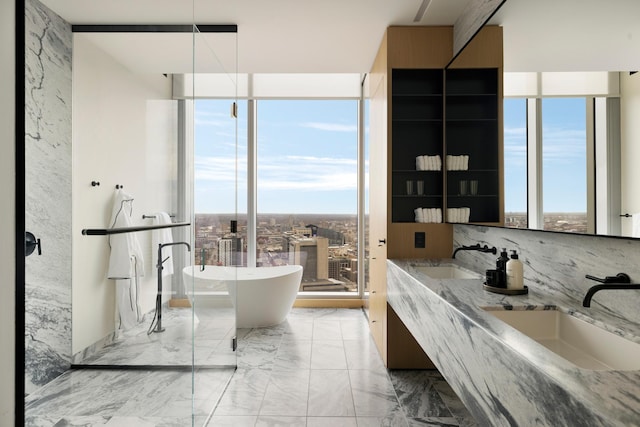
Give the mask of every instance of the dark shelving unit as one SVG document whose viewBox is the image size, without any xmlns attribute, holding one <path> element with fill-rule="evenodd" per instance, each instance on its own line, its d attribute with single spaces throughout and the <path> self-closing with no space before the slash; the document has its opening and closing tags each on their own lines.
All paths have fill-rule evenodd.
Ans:
<svg viewBox="0 0 640 427">
<path fill-rule="evenodd" d="M 447 155 L 469 155 L 468 170 L 447 171 L 446 181 L 447 189 L 447 208 L 470 207 L 470 222 L 492 223 L 500 221 L 500 194 L 499 117 L 498 68 L 483 68 L 481 69 L 448 69 L 445 75 L 445 143 Z M 477 194 L 470 194 L 470 181 L 478 181 Z M 467 191 L 465 195 L 460 194 L 460 181 L 467 181 Z"/>
<path fill-rule="evenodd" d="M 414 208 L 442 208 L 444 201 L 443 190 L 444 186 L 442 170 L 416 170 L 416 157 L 423 155 L 440 156 L 444 164 L 443 145 L 444 111 L 444 71 L 440 69 L 392 69 L 392 102 L 391 106 L 392 116 L 391 174 L 392 186 L 392 222 L 415 222 Z M 423 194 L 417 195 L 417 181 L 425 182 Z M 406 181 L 413 181 L 413 193 L 408 195 L 406 189 Z"/>
</svg>

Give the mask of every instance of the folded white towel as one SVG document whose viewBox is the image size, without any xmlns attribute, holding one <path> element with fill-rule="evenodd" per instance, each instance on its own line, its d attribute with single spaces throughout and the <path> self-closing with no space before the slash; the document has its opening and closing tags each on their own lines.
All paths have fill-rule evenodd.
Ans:
<svg viewBox="0 0 640 427">
<path fill-rule="evenodd" d="M 173 243 L 173 239 L 172 232 L 170 228 L 153 230 L 152 237 L 152 255 L 155 261 L 154 266 L 157 266 L 158 246 L 161 244 Z M 172 246 L 162 248 L 162 260 L 168 257 L 167 261 L 163 263 L 163 276 L 174 274 L 174 269 L 172 253 Z M 155 218 L 153 218 L 152 225 L 159 225 L 170 224 L 171 222 L 170 216 L 165 212 L 159 212 L 154 214 Z M 152 269 L 157 277 L 157 268 Z"/>
<path fill-rule="evenodd" d="M 442 159 L 440 155 L 437 155 L 436 158 L 436 170 L 442 170 Z"/>
<path fill-rule="evenodd" d="M 441 223 L 442 223 L 442 211 L 439 207 L 436 212 L 436 221 L 434 222 Z"/>
<path fill-rule="evenodd" d="M 462 222 L 468 223 L 470 218 L 470 208 L 466 207 L 464 208 L 463 209 L 463 218 Z"/>
<path fill-rule="evenodd" d="M 447 155 L 445 159 L 446 169 L 447 170 L 452 170 L 452 157 L 454 156 L 448 155 Z"/>
<path fill-rule="evenodd" d="M 415 222 L 421 223 L 424 222 L 423 209 L 421 208 L 418 208 L 414 209 L 415 218 Z"/>
<path fill-rule="evenodd" d="M 417 156 L 416 159 L 416 170 L 424 170 L 425 168 L 424 161 L 424 157 L 422 156 Z"/>
<path fill-rule="evenodd" d="M 423 222 L 425 223 L 429 223 L 430 221 L 430 216 L 429 218 L 430 213 L 428 208 L 424 208 L 422 209 L 423 213 Z"/>
<path fill-rule="evenodd" d="M 462 170 L 468 170 L 469 168 L 469 156 L 467 155 L 462 156 L 463 159 Z"/>
</svg>

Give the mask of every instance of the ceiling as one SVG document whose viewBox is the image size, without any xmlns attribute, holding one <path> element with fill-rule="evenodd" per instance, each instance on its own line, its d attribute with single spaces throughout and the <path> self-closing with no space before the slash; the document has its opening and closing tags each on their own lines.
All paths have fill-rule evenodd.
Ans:
<svg viewBox="0 0 640 427">
<path fill-rule="evenodd" d="M 640 69 L 640 0 L 508 0 L 488 23 L 503 26 L 504 46 L 504 71 L 628 71 Z"/>
<path fill-rule="evenodd" d="M 77 37 L 85 37 L 132 70 L 144 72 L 180 73 L 193 71 L 192 53 L 195 45 L 195 68 L 199 72 L 280 73 L 363 73 L 369 71 L 386 27 L 390 25 L 452 25 L 464 9 L 472 0 L 425 0 L 429 5 L 422 20 L 413 21 L 424 0 L 193 0 L 189 2 L 174 0 L 115 0 L 103 1 L 73 0 L 41 0 L 71 24 L 187 24 L 194 21 L 203 24 L 238 24 L 238 34 L 199 34 L 195 38 L 188 34 L 76 34 Z M 505 71 L 627 71 L 640 69 L 640 0 L 508 0 L 489 23 L 504 27 L 504 57 Z"/>
<path fill-rule="evenodd" d="M 74 0 L 42 0 L 42 2 L 71 24 L 187 24 L 194 21 L 201 24 L 238 24 L 237 40 L 233 35 L 203 34 L 197 36 L 195 53 L 199 72 L 218 72 L 223 69 L 229 72 L 250 73 L 364 73 L 370 69 L 385 30 L 390 25 L 452 25 L 470 0 L 431 0 L 423 19 L 418 22 L 413 21 L 424 0 L 195 0 L 188 2 L 173 0 L 118 0 L 100 1 Z M 82 34 L 131 69 L 146 72 L 150 71 L 168 73 L 191 72 L 192 35 L 186 34 L 86 34 Z M 237 41 L 237 67 L 235 53 Z"/>
</svg>

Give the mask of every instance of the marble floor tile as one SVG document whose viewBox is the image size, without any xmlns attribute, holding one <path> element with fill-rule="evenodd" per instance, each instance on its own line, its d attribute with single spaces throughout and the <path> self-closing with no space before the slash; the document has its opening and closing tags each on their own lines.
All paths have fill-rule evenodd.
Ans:
<svg viewBox="0 0 640 427">
<path fill-rule="evenodd" d="M 355 417 L 355 411 L 349 379 L 348 370 L 311 370 L 309 389 L 308 416 L 313 416 L 324 417 L 328 416 L 347 417 Z"/>
<path fill-rule="evenodd" d="M 401 410 L 395 412 L 384 417 L 357 417 L 358 427 L 409 427 L 409 424 L 404 414 Z"/>
<path fill-rule="evenodd" d="M 342 336 L 340 324 L 340 320 L 315 319 L 313 323 L 313 341 L 328 340 L 343 340 Z"/>
<path fill-rule="evenodd" d="M 248 341 L 238 346 L 237 355 L 237 367 L 243 369 L 259 368 L 266 369 L 271 369 L 277 354 L 278 345 L 271 343 L 265 343 L 261 341 Z"/>
<path fill-rule="evenodd" d="M 357 427 L 358 425 L 355 417 L 308 417 L 307 420 L 307 427 Z"/>
<path fill-rule="evenodd" d="M 382 371 L 360 370 L 350 370 L 349 375 L 356 415 L 359 416 L 372 416 L 385 417 L 397 411 L 400 407 L 394 391 L 393 386 L 386 372 Z"/>
<path fill-rule="evenodd" d="M 192 397 L 191 371 L 142 370 L 71 370 L 26 398 L 26 425 L 35 427 L 54 426 L 192 426 L 202 427 L 213 410 L 208 426 L 387 426 L 391 427 L 446 426 L 478 427 L 476 423 L 438 371 L 387 371 L 369 334 L 367 321 L 362 310 L 340 309 L 293 309 L 288 319 L 274 328 L 236 329 L 230 310 L 218 313 L 200 308 L 192 320 L 190 310 L 166 310 L 167 333 L 146 335 L 146 324 L 120 337 L 115 343 L 93 357 L 93 361 L 137 361 L 144 364 L 189 363 L 194 356 L 197 363 L 238 365 L 238 369 L 197 369 L 194 380 L 195 393 Z M 238 336 L 238 351 L 230 350 L 230 337 Z M 191 344 L 191 322 L 195 320 L 196 342 Z"/>
<path fill-rule="evenodd" d="M 365 341 L 370 338 L 370 333 L 368 323 L 365 318 L 359 319 L 353 319 L 349 318 L 340 320 L 340 325 L 342 336 L 344 340 L 358 340 Z"/>
<path fill-rule="evenodd" d="M 299 417 L 273 416 L 259 416 L 256 421 L 255 427 L 304 427 L 308 425 L 306 417 L 303 416 Z"/>
<path fill-rule="evenodd" d="M 213 415 L 209 421 L 208 426 L 223 427 L 254 427 L 256 424 L 257 416 L 221 416 Z"/>
<path fill-rule="evenodd" d="M 214 411 L 214 415 L 218 416 L 225 415 L 258 415 L 271 374 L 271 370 L 257 369 L 246 369 L 238 368 Z"/>
<path fill-rule="evenodd" d="M 300 318 L 300 320 L 287 320 L 284 331 L 283 341 L 312 340 L 313 336 L 313 328 L 314 324 L 313 319 Z"/>
<path fill-rule="evenodd" d="M 312 341 L 308 340 L 300 340 L 296 341 L 283 341 L 278 350 L 274 362 L 274 369 L 310 369 L 311 365 Z"/>
<path fill-rule="evenodd" d="M 347 365 L 343 341 L 336 340 L 332 341 L 313 340 L 312 344 L 311 363 L 311 369 L 347 369 Z"/>
<path fill-rule="evenodd" d="M 274 370 L 271 375 L 259 413 L 260 416 L 270 415 L 287 416 L 306 416 L 309 390 L 310 369 L 286 369 L 284 370 Z"/>
<path fill-rule="evenodd" d="M 380 355 L 371 337 L 366 340 L 344 340 L 343 343 L 348 369 L 385 370 L 384 364 Z"/>
<path fill-rule="evenodd" d="M 445 418 L 408 418 L 409 427 L 459 427 L 460 425 L 457 419 L 452 417 Z"/>
<path fill-rule="evenodd" d="M 400 403 L 404 409 L 408 418 L 453 417 L 434 385 L 434 379 L 433 374 L 427 371 L 405 370 L 390 370 L 389 374 Z"/>
</svg>

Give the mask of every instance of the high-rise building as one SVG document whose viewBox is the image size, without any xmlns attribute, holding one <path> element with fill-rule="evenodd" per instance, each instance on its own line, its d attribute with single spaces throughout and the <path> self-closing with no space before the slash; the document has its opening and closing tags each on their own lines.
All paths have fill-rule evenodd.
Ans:
<svg viewBox="0 0 640 427">
<path fill-rule="evenodd" d="M 218 261 L 221 265 L 228 266 L 242 266 L 244 263 L 243 240 L 242 238 L 234 237 L 225 237 L 218 240 Z"/>
<path fill-rule="evenodd" d="M 315 281 L 329 278 L 328 265 L 328 239 L 323 237 L 316 237 L 310 238 L 294 235 L 289 237 L 289 242 L 288 246 L 290 263 L 303 266 L 303 281 Z"/>
<path fill-rule="evenodd" d="M 338 259 L 332 258 L 328 260 L 328 274 L 329 278 L 335 279 L 339 279 L 340 277 L 340 260 Z"/>
</svg>

